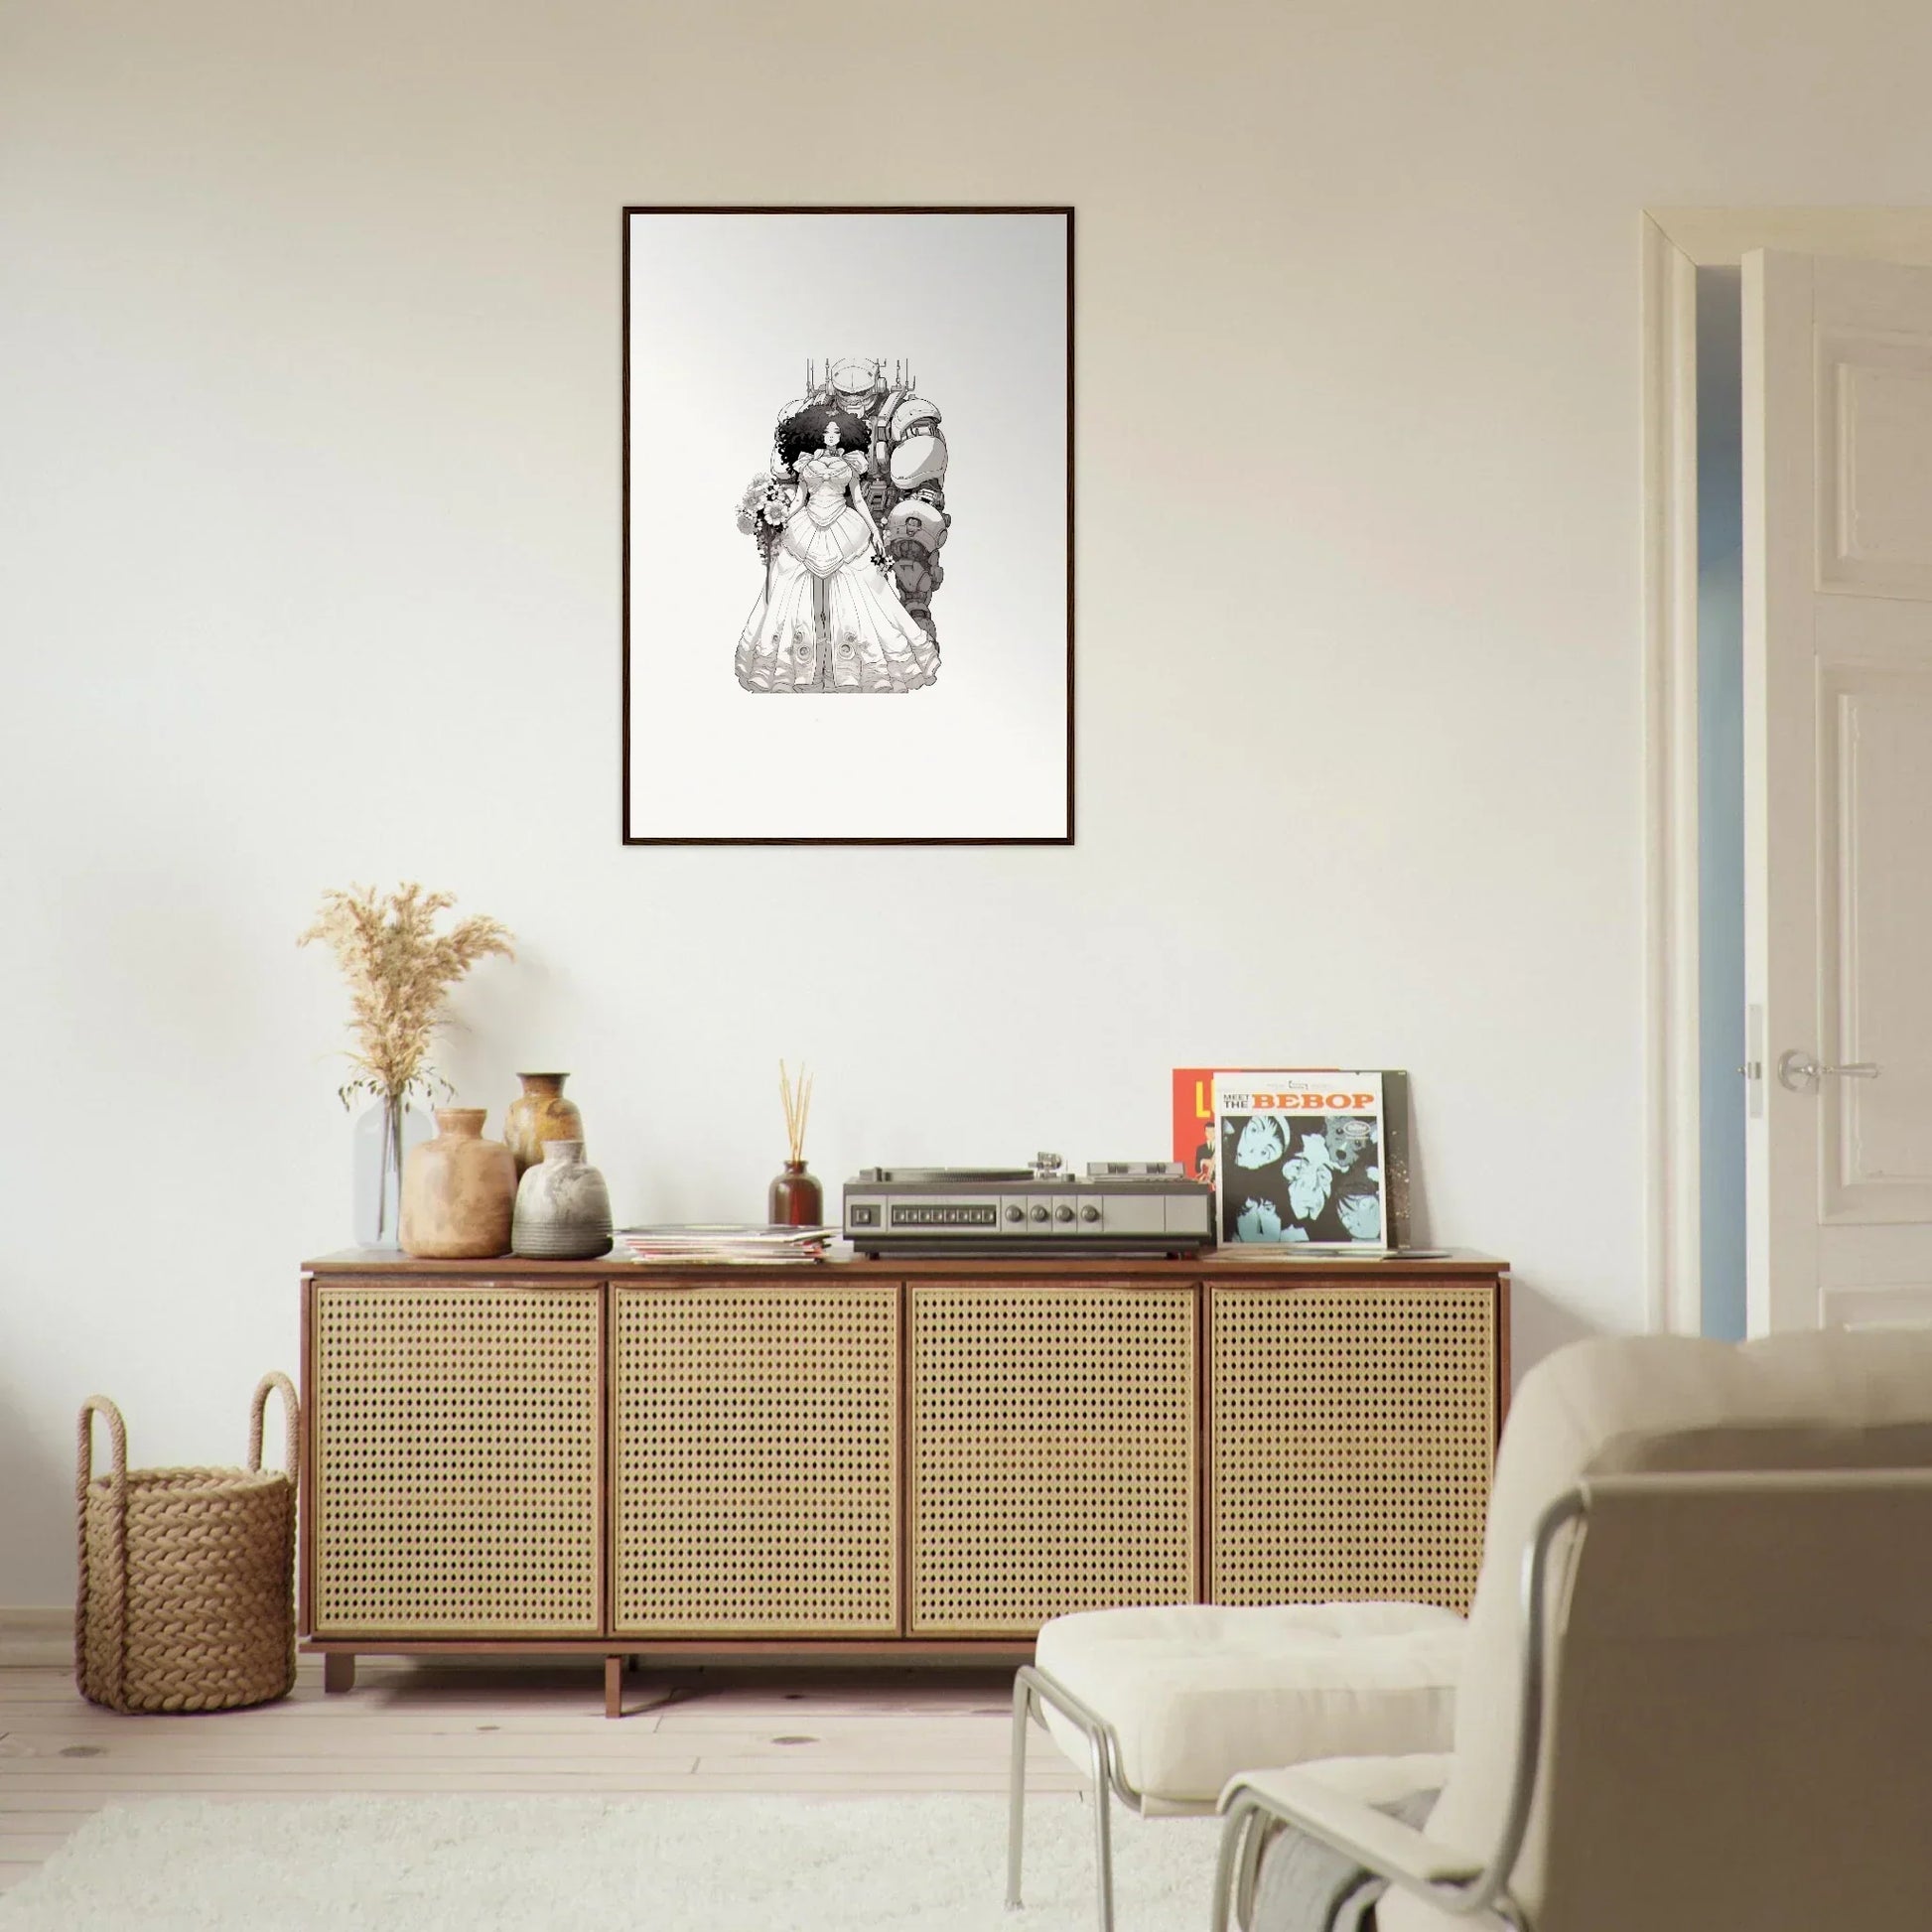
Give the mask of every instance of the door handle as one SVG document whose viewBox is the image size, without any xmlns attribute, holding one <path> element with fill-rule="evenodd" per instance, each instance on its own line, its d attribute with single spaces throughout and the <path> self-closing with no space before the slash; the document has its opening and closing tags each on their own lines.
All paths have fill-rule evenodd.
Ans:
<svg viewBox="0 0 1932 1932">
<path fill-rule="evenodd" d="M 1792 1048 L 1782 1054 L 1777 1065 L 1778 1080 L 1790 1091 L 1801 1092 L 1813 1091 L 1824 1077 L 1869 1079 L 1879 1078 L 1880 1068 L 1875 1062 L 1852 1062 L 1841 1065 L 1827 1065 L 1801 1049 Z"/>
</svg>

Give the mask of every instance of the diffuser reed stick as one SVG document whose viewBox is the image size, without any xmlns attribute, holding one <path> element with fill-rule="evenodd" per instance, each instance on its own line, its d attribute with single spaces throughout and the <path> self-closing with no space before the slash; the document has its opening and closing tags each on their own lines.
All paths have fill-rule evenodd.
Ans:
<svg viewBox="0 0 1932 1932">
<path fill-rule="evenodd" d="M 812 1078 L 801 1061 L 798 1079 L 794 1082 L 783 1059 L 779 1061 L 781 1101 L 786 1123 L 790 1162 L 802 1164 L 804 1160 L 804 1144 L 812 1090 Z"/>
</svg>

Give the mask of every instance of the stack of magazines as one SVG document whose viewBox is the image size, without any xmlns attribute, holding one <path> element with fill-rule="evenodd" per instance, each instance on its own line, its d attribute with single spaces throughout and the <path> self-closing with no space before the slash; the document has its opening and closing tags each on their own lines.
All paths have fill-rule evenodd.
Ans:
<svg viewBox="0 0 1932 1932">
<path fill-rule="evenodd" d="M 841 1231 L 834 1227 L 799 1227 L 747 1224 L 674 1224 L 631 1228 L 619 1231 L 614 1245 L 618 1256 L 644 1263 L 754 1263 L 764 1264 L 809 1263 L 821 1259 L 827 1246 Z"/>
</svg>

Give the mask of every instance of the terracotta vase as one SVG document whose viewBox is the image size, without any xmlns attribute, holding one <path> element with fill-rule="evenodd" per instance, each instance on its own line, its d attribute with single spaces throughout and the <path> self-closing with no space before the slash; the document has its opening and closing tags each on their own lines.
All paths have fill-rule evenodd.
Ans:
<svg viewBox="0 0 1932 1932">
<path fill-rule="evenodd" d="M 581 1141 L 552 1139 L 543 1145 L 543 1159 L 524 1173 L 517 1187 L 512 1230 L 512 1252 L 525 1258 L 588 1259 L 608 1254 L 613 1243 L 613 1220 L 609 1193 L 603 1173 L 584 1163 Z"/>
<path fill-rule="evenodd" d="M 523 1093 L 509 1105 L 505 1120 L 505 1141 L 513 1156 L 518 1176 L 543 1160 L 544 1143 L 561 1140 L 582 1142 L 584 1137 L 582 1117 L 576 1103 L 564 1097 L 563 1089 L 568 1073 L 518 1073 Z"/>
<path fill-rule="evenodd" d="M 436 1110 L 437 1137 L 408 1151 L 404 1167 L 399 1244 L 406 1253 L 419 1258 L 488 1258 L 508 1253 L 517 1179 L 515 1164 L 506 1145 L 481 1138 L 486 1115 L 483 1109 L 451 1108 Z"/>
</svg>

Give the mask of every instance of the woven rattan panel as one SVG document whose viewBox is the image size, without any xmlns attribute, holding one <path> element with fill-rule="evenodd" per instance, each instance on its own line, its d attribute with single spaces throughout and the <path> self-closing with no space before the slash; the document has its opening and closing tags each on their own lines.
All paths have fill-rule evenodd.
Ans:
<svg viewBox="0 0 1932 1932">
<path fill-rule="evenodd" d="M 599 1446 L 600 1289 L 498 1289 L 461 1284 L 391 1288 L 322 1284 L 315 1294 L 315 1634 L 597 1633 L 601 1620 Z"/>
<path fill-rule="evenodd" d="M 1357 1599 L 1416 1599 L 1466 1610 L 1479 1570 L 1495 1429 L 1494 1288 L 1484 1284 L 1379 1289 L 1213 1290 L 1210 1303 L 1210 1595 L 1232 1604 Z"/>
<path fill-rule="evenodd" d="M 788 1278 L 773 1286 L 613 1289 L 615 1627 L 636 1635 L 892 1635 L 898 1629 L 898 1286 L 816 1287 Z"/>
<path fill-rule="evenodd" d="M 911 1287 L 911 1630 L 916 1634 L 1025 1634 L 1053 1614 L 1093 1607 L 1192 1600 L 1196 1587 L 1196 1362 L 1194 1297 L 1191 1288 L 1123 1289 L 930 1284 Z"/>
</svg>

